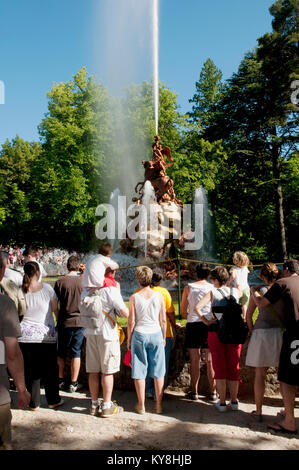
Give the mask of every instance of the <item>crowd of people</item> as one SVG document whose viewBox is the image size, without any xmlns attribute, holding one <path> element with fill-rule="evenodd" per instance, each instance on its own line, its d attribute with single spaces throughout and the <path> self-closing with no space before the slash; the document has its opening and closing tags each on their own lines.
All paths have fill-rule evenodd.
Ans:
<svg viewBox="0 0 299 470">
<path fill-rule="evenodd" d="M 102 243 L 98 254 L 91 257 L 84 268 L 75 252 L 67 260 L 68 273 L 57 280 L 54 287 L 41 280 L 46 275 L 38 259 L 38 252 L 32 248 L 21 250 L 23 262 L 23 274 L 10 270 L 11 253 L 0 250 L 0 386 L 0 442 L 9 447 L 11 439 L 11 423 L 10 400 L 7 370 L 14 381 L 18 394 L 18 406 L 34 411 L 40 407 L 40 386 L 42 381 L 49 408 L 56 409 L 64 404 L 59 391 L 66 390 L 72 393 L 80 389 L 79 376 L 84 338 L 86 342 L 86 369 L 91 400 L 90 414 L 107 418 L 121 414 L 124 409 L 112 399 L 115 373 L 120 370 L 121 357 L 120 346 L 124 335 L 117 322 L 117 317 L 128 318 L 127 337 L 127 356 L 137 395 L 136 412 L 143 415 L 146 411 L 146 397 L 155 399 L 155 413 L 163 413 L 163 394 L 167 385 L 169 365 L 176 327 L 174 304 L 169 291 L 161 286 L 162 272 L 141 265 L 135 270 L 139 288 L 130 296 L 128 308 L 121 294 L 121 285 L 114 279 L 119 265 L 111 259 L 112 249 L 110 243 Z M 269 367 L 277 367 L 285 409 L 281 411 L 281 421 L 268 426 L 274 431 L 292 434 L 297 433 L 294 415 L 296 388 L 299 384 L 299 263 L 295 260 L 285 261 L 281 274 L 275 264 L 268 262 L 261 267 L 260 278 L 265 284 L 248 288 L 249 259 L 244 252 L 236 252 L 233 259 L 234 265 L 230 272 L 222 265 L 211 269 L 205 262 L 196 266 L 197 280 L 188 284 L 183 290 L 181 311 L 186 320 L 186 345 L 190 359 L 190 391 L 186 394 L 189 399 L 197 402 L 201 355 L 205 358 L 210 389 L 208 400 L 214 403 L 218 412 L 236 411 L 240 408 L 238 398 L 240 358 L 243 339 L 224 340 L 223 334 L 229 311 L 234 323 L 243 326 L 247 323 L 250 337 L 245 364 L 255 368 L 254 389 L 256 408 L 251 414 L 261 421 L 266 372 Z M 66 382 L 66 360 L 68 352 L 71 357 L 70 382 Z M 102 398 L 100 398 L 100 383 L 102 387 Z M 259 315 L 255 320 L 256 307 Z M 227 403 L 227 393 L 231 399 Z"/>
</svg>

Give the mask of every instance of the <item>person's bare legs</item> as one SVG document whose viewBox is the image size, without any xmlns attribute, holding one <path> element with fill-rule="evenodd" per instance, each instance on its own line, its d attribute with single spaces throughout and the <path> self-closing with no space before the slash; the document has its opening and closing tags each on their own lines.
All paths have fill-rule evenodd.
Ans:
<svg viewBox="0 0 299 470">
<path fill-rule="evenodd" d="M 164 384 L 164 377 L 160 378 L 154 378 L 155 391 L 156 397 L 156 408 L 162 407 L 163 390 Z"/>
<path fill-rule="evenodd" d="M 237 400 L 239 385 L 239 381 L 230 381 L 228 380 L 227 382 L 229 390 L 231 401 L 232 402 L 236 402 Z"/>
<path fill-rule="evenodd" d="M 114 382 L 114 378 L 113 374 L 102 374 L 101 381 L 101 383 L 103 391 L 103 402 L 106 403 L 111 402 L 112 393 L 113 389 Z"/>
<path fill-rule="evenodd" d="M 281 389 L 285 410 L 285 415 L 283 419 L 279 424 L 285 428 L 289 430 L 296 431 L 296 426 L 294 414 L 294 410 L 296 393 L 296 386 L 289 385 L 283 382 L 280 382 Z"/>
<path fill-rule="evenodd" d="M 213 395 L 216 391 L 216 382 L 214 377 L 215 375 L 212 363 L 212 357 L 210 352 L 209 349 L 205 349 L 205 360 L 207 368 L 207 374 L 211 392 Z"/>
<path fill-rule="evenodd" d="M 224 404 L 226 401 L 226 379 L 216 379 L 216 388 L 219 395 L 220 403 Z"/>
<path fill-rule="evenodd" d="M 79 357 L 75 357 L 77 358 L 72 358 L 71 363 L 71 382 L 77 382 L 80 370 L 81 362 L 81 358 Z M 59 376 L 60 378 L 60 375 Z"/>
<path fill-rule="evenodd" d="M 267 369 L 266 367 L 256 367 L 255 369 L 254 390 L 255 401 L 256 407 L 256 411 L 253 413 L 257 415 L 262 415 L 262 408 L 265 390 L 265 381 L 266 377 Z"/>
<path fill-rule="evenodd" d="M 140 409 L 144 409 L 145 407 L 145 379 L 134 379 L 134 382 L 137 396 L 138 402 L 138 406 Z M 158 400 L 158 396 L 156 394 L 156 396 Z"/>
<path fill-rule="evenodd" d="M 64 379 L 65 362 L 64 358 L 58 356 L 57 359 L 59 370 L 59 379 Z"/>
<path fill-rule="evenodd" d="M 200 349 L 190 348 L 192 349 L 188 349 L 190 360 L 190 370 L 191 382 L 190 386 L 192 392 L 197 394 L 198 392 L 198 386 L 200 375 L 200 363 L 201 353 Z"/>
<path fill-rule="evenodd" d="M 97 401 L 99 396 L 99 373 L 89 373 L 88 379 L 89 389 L 92 401 Z"/>
</svg>

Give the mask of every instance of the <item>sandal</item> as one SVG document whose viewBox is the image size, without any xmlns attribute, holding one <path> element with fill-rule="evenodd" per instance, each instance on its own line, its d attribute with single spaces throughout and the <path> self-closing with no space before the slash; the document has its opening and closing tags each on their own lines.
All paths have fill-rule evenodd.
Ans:
<svg viewBox="0 0 299 470">
<path fill-rule="evenodd" d="M 291 430 L 287 429 L 280 424 L 279 423 L 275 423 L 272 425 L 268 425 L 268 429 L 275 432 L 280 432 L 286 434 L 292 434 L 296 435 L 297 434 L 297 430 Z"/>
<path fill-rule="evenodd" d="M 207 399 L 209 402 L 216 403 L 218 401 L 217 394 L 215 391 L 214 393 L 210 393 L 207 395 Z"/>
<path fill-rule="evenodd" d="M 189 391 L 186 396 L 187 399 L 194 401 L 198 401 L 199 399 L 198 394 L 194 392 L 190 391 Z"/>
<path fill-rule="evenodd" d="M 254 410 L 251 412 L 251 416 L 255 417 L 256 419 L 257 417 L 258 422 L 262 422 L 263 420 L 263 416 L 262 414 L 258 414 L 256 410 Z"/>
</svg>

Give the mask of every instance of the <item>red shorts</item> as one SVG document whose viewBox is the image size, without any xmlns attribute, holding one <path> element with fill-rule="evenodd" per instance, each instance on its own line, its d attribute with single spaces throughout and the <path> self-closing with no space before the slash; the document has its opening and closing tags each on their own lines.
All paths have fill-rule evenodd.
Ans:
<svg viewBox="0 0 299 470">
<path fill-rule="evenodd" d="M 208 344 L 212 357 L 212 363 L 215 374 L 215 379 L 222 380 L 239 381 L 239 367 L 242 345 L 230 344 L 223 344 L 219 339 L 217 332 L 208 332 Z"/>
</svg>

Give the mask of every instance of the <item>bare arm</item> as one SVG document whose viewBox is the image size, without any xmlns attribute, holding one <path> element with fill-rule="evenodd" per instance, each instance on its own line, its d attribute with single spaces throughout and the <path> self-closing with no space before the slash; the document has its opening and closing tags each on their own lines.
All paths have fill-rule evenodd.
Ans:
<svg viewBox="0 0 299 470">
<path fill-rule="evenodd" d="M 127 329 L 127 348 L 130 349 L 131 341 L 131 336 L 135 326 L 135 305 L 134 296 L 131 296 L 129 300 L 129 317 Z"/>
<path fill-rule="evenodd" d="M 189 286 L 186 286 L 183 291 L 181 303 L 181 313 L 184 318 L 187 318 L 188 312 L 188 300 L 189 290 Z"/>
<path fill-rule="evenodd" d="M 209 291 L 204 297 L 202 297 L 195 307 L 195 313 L 197 314 L 204 324 L 209 325 L 215 321 L 213 320 L 207 320 L 202 314 L 202 308 L 206 306 L 209 302 L 212 302 L 212 297 L 213 299 L 212 292 L 213 291 Z"/>
<path fill-rule="evenodd" d="M 128 318 L 129 316 L 129 312 L 128 308 L 124 307 L 126 308 L 120 310 L 118 315 L 122 317 Z"/>
<path fill-rule="evenodd" d="M 265 307 L 271 304 L 270 303 L 266 298 L 261 296 L 257 291 L 253 291 L 252 294 L 253 300 L 258 307 Z"/>
<path fill-rule="evenodd" d="M 173 327 L 177 326 L 176 325 L 175 314 L 175 312 L 168 312 L 166 313 L 170 322 Z"/>
<path fill-rule="evenodd" d="M 9 371 L 13 378 L 18 391 L 18 408 L 24 408 L 28 406 L 30 399 L 30 395 L 26 388 L 25 384 L 24 373 L 24 367 L 23 356 L 18 343 L 17 338 L 13 337 L 4 337 L 5 351 L 6 360 Z"/>
<path fill-rule="evenodd" d="M 254 312 L 256 308 L 256 306 L 252 296 L 251 294 L 250 298 L 246 314 L 246 320 L 250 333 L 251 333 L 253 329 L 253 325 L 252 318 Z"/>
</svg>

